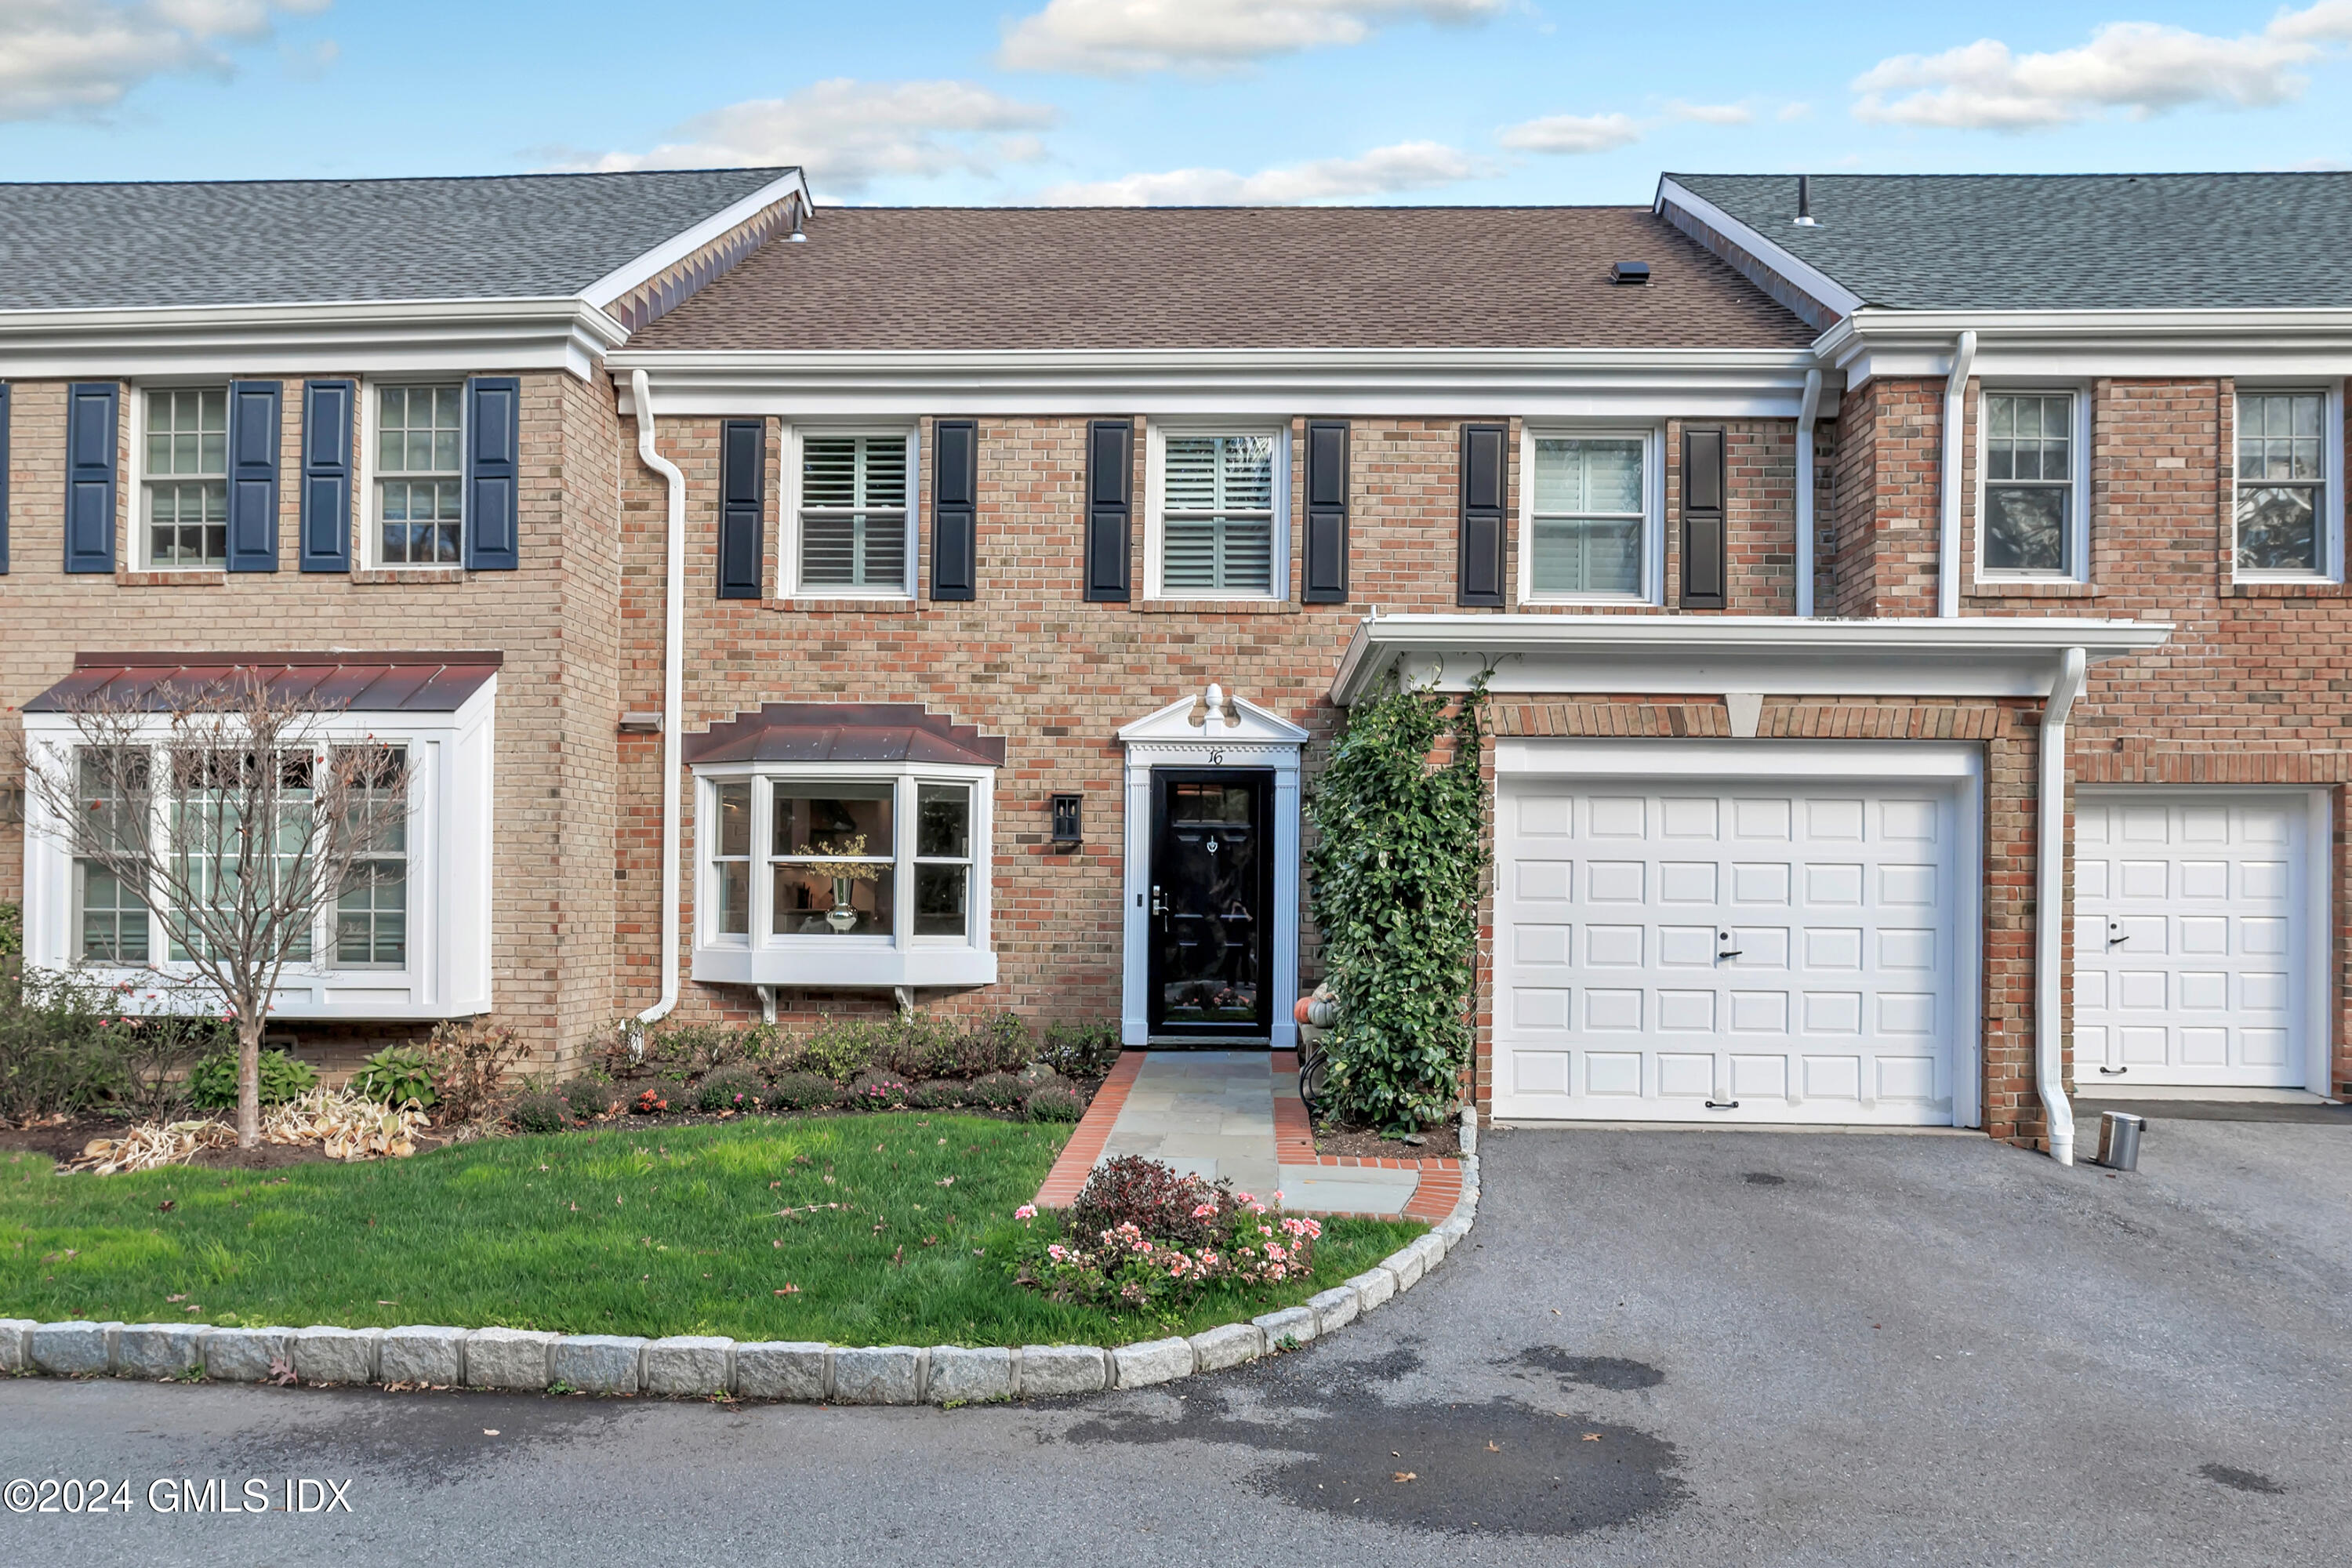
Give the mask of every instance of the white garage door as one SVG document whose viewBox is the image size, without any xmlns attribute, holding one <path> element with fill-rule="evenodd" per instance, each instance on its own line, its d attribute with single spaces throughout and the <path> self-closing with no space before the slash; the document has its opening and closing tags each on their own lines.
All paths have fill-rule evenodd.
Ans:
<svg viewBox="0 0 2352 1568">
<path fill-rule="evenodd" d="M 2079 791 L 2075 816 L 2074 1049 L 2077 1084 L 2288 1087 L 2304 1084 L 2309 974 L 2309 798 L 2305 793 Z"/>
<path fill-rule="evenodd" d="M 1956 789 L 1933 784 L 1602 782 L 1505 778 L 1499 795 L 1495 1113 L 1508 1118 L 1948 1125 L 1954 1119 L 1955 1041 L 1962 1024 L 1958 889 L 1962 836 Z"/>
</svg>

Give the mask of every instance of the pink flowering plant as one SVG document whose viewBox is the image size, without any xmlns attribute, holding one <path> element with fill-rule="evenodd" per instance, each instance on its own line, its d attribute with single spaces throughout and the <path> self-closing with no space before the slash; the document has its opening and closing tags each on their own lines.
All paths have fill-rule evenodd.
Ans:
<svg viewBox="0 0 2352 1568">
<path fill-rule="evenodd" d="M 1277 1192 L 1268 1201 L 1135 1155 L 1099 1166 L 1075 1203 L 1059 1235 L 1037 1234 L 1034 1207 L 1016 1213 L 1033 1231 L 1013 1265 L 1015 1280 L 1053 1299 L 1122 1311 L 1153 1311 L 1179 1304 L 1213 1286 L 1266 1287 L 1313 1275 L 1313 1247 L 1323 1232 L 1318 1220 L 1282 1213 Z"/>
</svg>

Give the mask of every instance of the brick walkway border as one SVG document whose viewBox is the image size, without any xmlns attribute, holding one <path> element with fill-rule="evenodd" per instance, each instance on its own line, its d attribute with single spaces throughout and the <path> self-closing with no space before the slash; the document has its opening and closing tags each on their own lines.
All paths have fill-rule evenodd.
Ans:
<svg viewBox="0 0 2352 1568">
<path fill-rule="evenodd" d="M 1088 1109 L 1050 1171 L 1034 1201 L 1041 1206 L 1061 1208 L 1074 1202 L 1108 1142 L 1112 1127 L 1142 1068 L 1146 1052 L 1124 1051 L 1099 1088 Z"/>
</svg>

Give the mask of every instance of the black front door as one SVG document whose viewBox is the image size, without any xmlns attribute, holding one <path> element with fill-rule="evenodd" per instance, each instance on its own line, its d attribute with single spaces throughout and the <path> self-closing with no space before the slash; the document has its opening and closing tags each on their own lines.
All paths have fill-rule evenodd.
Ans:
<svg viewBox="0 0 2352 1568">
<path fill-rule="evenodd" d="M 1153 770 L 1153 847 L 1150 901 L 1150 1026 L 1154 1035 L 1270 1037 L 1272 847 L 1266 840 L 1271 813 L 1272 773 L 1260 770 Z"/>
</svg>

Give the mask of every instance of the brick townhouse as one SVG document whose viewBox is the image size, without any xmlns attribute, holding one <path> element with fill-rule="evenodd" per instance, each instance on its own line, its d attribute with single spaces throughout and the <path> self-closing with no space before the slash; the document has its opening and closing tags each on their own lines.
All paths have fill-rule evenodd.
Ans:
<svg viewBox="0 0 2352 1568">
<path fill-rule="evenodd" d="M 0 699 L 55 744 L 72 693 L 241 665 L 335 693 L 326 722 L 408 737 L 421 788 L 405 876 L 356 896 L 278 1008 L 289 1034 L 321 1047 L 487 1011 L 564 1061 L 625 1016 L 813 1017 L 895 1005 L 1119 1017 L 1129 1043 L 1289 1044 L 1292 1002 L 1318 968 L 1299 876 L 1313 780 L 1349 703 L 1389 679 L 1492 686 L 1495 872 L 1479 996 L 1478 1100 L 1507 1120 L 1957 1124 L 2067 1152 L 2075 1092 L 2327 1092 L 2342 1080 L 2343 454 L 2345 176 L 1664 178 L 1650 209 L 813 210 L 791 171 L 302 184 L 0 187 L 26 258 L 0 287 L 9 547 Z M 29 831 L 20 884 L 31 959 L 169 965 L 138 906 Z M 160 269 L 123 237 L 163 225 L 211 237 Z"/>
</svg>

